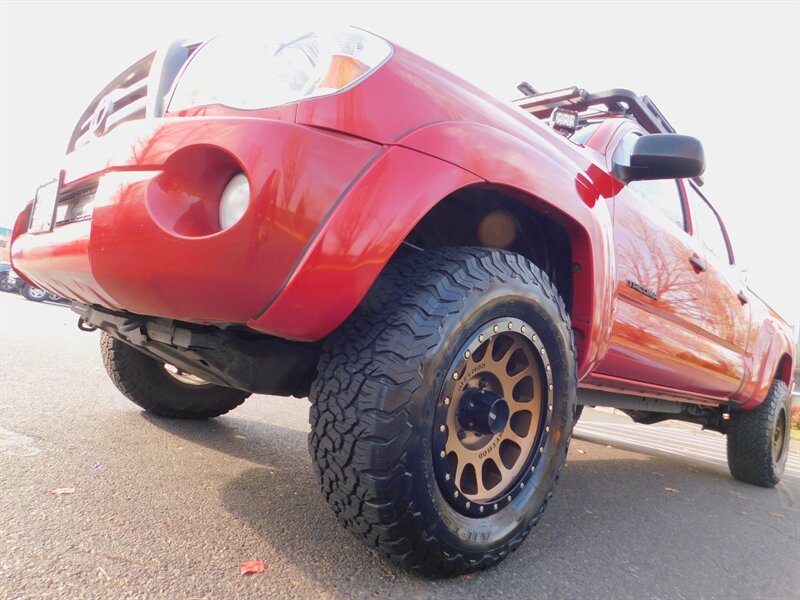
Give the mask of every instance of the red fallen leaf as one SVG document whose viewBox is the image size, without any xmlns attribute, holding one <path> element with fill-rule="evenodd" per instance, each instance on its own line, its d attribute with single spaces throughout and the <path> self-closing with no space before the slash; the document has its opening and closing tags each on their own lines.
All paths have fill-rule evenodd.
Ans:
<svg viewBox="0 0 800 600">
<path fill-rule="evenodd" d="M 679 493 L 679 490 L 676 489 L 671 487 L 664 487 L 664 489 L 666 492 L 675 493 Z"/>
<path fill-rule="evenodd" d="M 266 567 L 263 561 L 259 560 L 255 560 L 253 561 L 245 561 L 240 563 L 240 575 L 260 574 L 264 572 Z"/>
</svg>

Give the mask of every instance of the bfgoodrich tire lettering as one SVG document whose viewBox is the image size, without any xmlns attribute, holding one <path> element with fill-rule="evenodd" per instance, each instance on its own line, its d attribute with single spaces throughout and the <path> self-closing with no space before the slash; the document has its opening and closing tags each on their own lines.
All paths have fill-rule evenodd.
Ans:
<svg viewBox="0 0 800 600">
<path fill-rule="evenodd" d="M 101 352 L 104 365 L 113 383 L 127 398 L 147 411 L 158 416 L 180 419 L 205 419 L 219 416 L 242 404 L 250 394 L 243 391 L 210 384 L 200 386 L 183 383 L 167 371 L 163 364 L 108 334 L 101 333 Z"/>
<path fill-rule="evenodd" d="M 517 547 L 542 515 L 565 460 L 574 416 L 576 381 L 574 341 L 564 305 L 547 276 L 523 257 L 511 253 L 472 248 L 451 248 L 413 254 L 392 262 L 357 312 L 327 340 L 312 391 L 310 447 L 325 498 L 345 527 L 399 565 L 431 575 L 448 576 L 496 564 Z M 434 469 L 433 440 L 441 426 L 433 422 L 451 366 L 463 344 L 486 324 L 503 317 L 516 318 L 533 326 L 545 349 L 552 369 L 552 410 L 548 416 L 549 430 L 537 459 L 535 472 L 512 497 L 498 500 L 498 508 L 483 516 L 469 516 L 445 498 Z"/>
</svg>

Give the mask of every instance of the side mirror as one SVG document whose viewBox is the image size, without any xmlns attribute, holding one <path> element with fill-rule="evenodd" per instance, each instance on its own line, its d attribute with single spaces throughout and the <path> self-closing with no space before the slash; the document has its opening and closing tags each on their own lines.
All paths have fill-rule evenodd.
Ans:
<svg viewBox="0 0 800 600">
<path fill-rule="evenodd" d="M 700 141 L 693 137 L 676 134 L 651 134 L 641 136 L 635 143 L 630 159 L 630 165 L 614 164 L 614 174 L 625 183 L 640 180 L 675 179 L 692 178 L 700 176 L 705 170 L 704 152 Z"/>
</svg>

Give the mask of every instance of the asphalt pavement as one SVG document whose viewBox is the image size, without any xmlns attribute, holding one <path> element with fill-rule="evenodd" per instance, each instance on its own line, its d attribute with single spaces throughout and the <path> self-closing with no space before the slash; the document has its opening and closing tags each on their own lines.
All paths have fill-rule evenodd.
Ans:
<svg viewBox="0 0 800 600">
<path fill-rule="evenodd" d="M 545 515 L 521 548 L 493 570 L 449 580 L 431 581 L 397 570 L 340 528 L 319 493 L 306 447 L 308 402 L 304 400 L 255 396 L 228 415 L 210 422 L 178 422 L 150 418 L 119 394 L 105 374 L 99 357 L 98 334 L 78 331 L 76 316 L 63 306 L 33 303 L 5 293 L 0 294 L 0 598 L 396 598 L 717 598 L 754 600 L 800 598 L 800 459 L 794 446 L 785 481 L 771 491 L 735 482 L 726 471 L 723 437 L 682 425 L 637 426 L 621 415 L 587 409 L 576 431 L 565 470 Z M 240 561 L 264 560 L 265 573 L 241 577 Z"/>
</svg>

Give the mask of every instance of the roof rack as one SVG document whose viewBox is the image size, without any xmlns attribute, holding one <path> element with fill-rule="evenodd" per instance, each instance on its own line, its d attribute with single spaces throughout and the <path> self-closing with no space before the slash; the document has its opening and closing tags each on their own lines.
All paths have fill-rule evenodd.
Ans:
<svg viewBox="0 0 800 600">
<path fill-rule="evenodd" d="M 615 115 L 621 115 L 632 119 L 649 133 L 676 133 L 675 129 L 648 96 L 639 96 L 631 90 L 618 88 L 596 93 L 590 93 L 576 86 L 550 92 L 539 93 L 529 82 L 522 82 L 516 88 L 526 96 L 513 102 L 538 119 L 549 119 L 554 109 L 563 108 L 577 112 L 579 116 L 579 123 L 585 123 L 590 120 Z M 700 176 L 691 179 L 699 186 L 703 185 L 703 180 Z"/>
<path fill-rule="evenodd" d="M 614 115 L 623 115 L 633 119 L 650 133 L 676 133 L 675 130 L 649 97 L 645 96 L 641 97 L 628 89 L 613 89 L 596 93 L 590 93 L 583 89 L 576 87 L 542 93 L 537 92 L 528 82 L 522 82 L 517 88 L 527 96 L 514 101 L 520 107 L 539 119 L 548 119 L 555 108 L 565 108 L 579 113 L 582 120 L 590 118 Z"/>
</svg>

